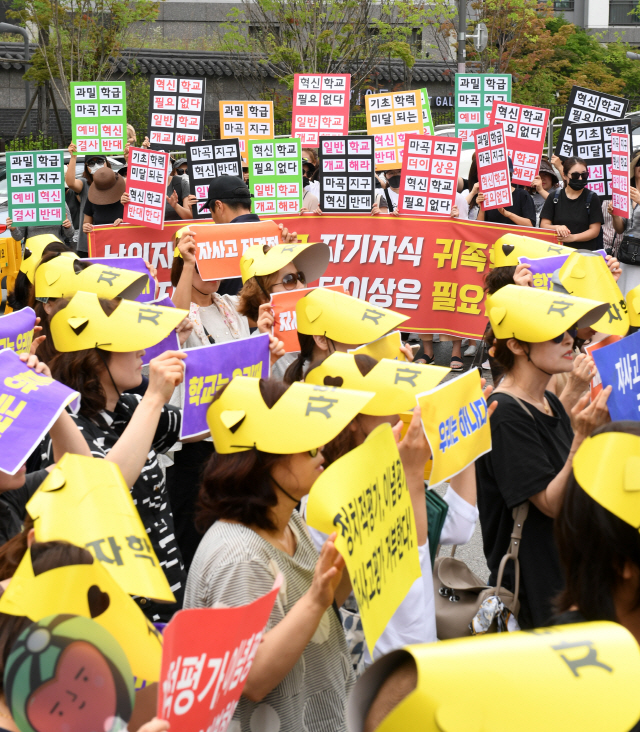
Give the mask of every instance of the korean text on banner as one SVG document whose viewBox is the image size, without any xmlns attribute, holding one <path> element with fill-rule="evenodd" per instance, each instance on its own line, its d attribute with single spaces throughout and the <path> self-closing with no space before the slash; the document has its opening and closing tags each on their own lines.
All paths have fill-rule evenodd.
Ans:
<svg viewBox="0 0 640 732">
<path fill-rule="evenodd" d="M 303 145 L 315 148 L 319 147 L 319 137 L 327 135 L 347 135 L 349 128 L 349 114 L 351 74 L 294 74 L 292 122 L 291 137 L 300 138 Z"/>
<path fill-rule="evenodd" d="M 6 349 L 10 349 L 19 354 L 29 352 L 33 338 L 36 319 L 35 311 L 31 307 L 26 307 L 22 309 L 5 315 L 0 318 L 0 351 Z"/>
<path fill-rule="evenodd" d="M 220 129 L 221 138 L 238 138 L 243 161 L 243 164 L 247 164 L 248 156 L 248 140 L 255 140 L 265 141 L 274 137 L 274 106 L 272 101 L 266 102 L 240 101 L 219 101 Z"/>
<path fill-rule="evenodd" d="M 607 200 L 612 198 L 612 160 L 611 135 L 614 133 L 631 135 L 631 120 L 619 120 L 602 122 L 598 121 L 586 124 L 576 124 L 572 126 L 573 146 L 576 155 L 584 159 L 588 168 L 589 178 L 587 184 L 587 188 L 594 191 L 602 199 Z"/>
<path fill-rule="evenodd" d="M 631 147 L 629 134 L 611 133 L 611 189 L 613 208 L 613 215 L 629 219 L 631 210 L 630 191 L 630 153 Z"/>
<path fill-rule="evenodd" d="M 181 439 L 209 433 L 206 414 L 216 392 L 237 376 L 248 376 L 258 378 L 268 378 L 270 363 L 269 338 L 268 333 L 251 338 L 189 349 L 185 364 L 183 416 L 181 426 Z"/>
<path fill-rule="evenodd" d="M 433 467 L 430 480 L 432 485 L 438 484 L 459 473 L 479 457 L 491 450 L 491 434 L 487 411 L 487 405 L 482 392 L 480 374 L 478 370 L 472 370 L 463 375 L 442 384 L 428 392 L 418 395 L 417 400 L 421 408 L 423 427 L 432 451 Z"/>
<path fill-rule="evenodd" d="M 79 154 L 123 154 L 126 143 L 127 110 L 126 105 L 126 82 L 70 82 L 72 139 Z"/>
<path fill-rule="evenodd" d="M 150 143 L 163 149 L 184 150 L 187 143 L 201 140 L 203 135 L 206 78 L 163 76 L 152 76 L 151 81 L 151 88 L 148 126 Z"/>
<path fill-rule="evenodd" d="M 174 730 L 208 730 L 212 732 L 223 732 L 228 729 L 266 627 L 282 582 L 282 576 L 278 575 L 272 589 L 252 603 L 238 607 L 194 609 L 185 609 L 176 613 L 164 631 L 161 676 L 158 692 L 157 717 L 169 721 Z"/>
<path fill-rule="evenodd" d="M 0 471 L 13 475 L 22 466 L 33 450 L 40 442 L 65 407 L 77 399 L 78 393 L 50 377 L 37 373 L 25 365 L 13 350 L 5 349 L 0 352 Z"/>
<path fill-rule="evenodd" d="M 512 179 L 513 184 L 530 186 L 538 173 L 543 152 L 550 110 L 512 103 L 495 102 L 492 109 L 489 126 L 502 125 L 506 136 L 507 151 L 512 160 L 514 168 Z"/>
<path fill-rule="evenodd" d="M 242 163 L 238 139 L 229 139 L 227 140 L 211 140 L 187 144 L 186 149 L 190 188 L 190 194 L 195 195 L 198 200 L 195 212 L 192 208 L 192 213 L 197 218 L 211 218 L 210 209 L 203 207 L 208 197 L 209 187 L 214 180 L 222 175 L 242 177 Z"/>
<path fill-rule="evenodd" d="M 298 138 L 276 139 L 262 141 L 248 140 L 248 153 L 250 184 L 251 191 L 254 196 L 252 204 L 253 212 L 260 215 L 299 213 L 302 207 L 302 175 L 301 142 Z"/>
<path fill-rule="evenodd" d="M 168 153 L 154 151 L 147 149 L 130 148 L 128 170 L 126 181 L 126 192 L 129 196 L 130 202 L 124 206 L 123 220 L 128 223 L 145 225 L 150 228 L 162 230 L 164 226 L 166 192 L 169 172 L 170 158 Z"/>
<path fill-rule="evenodd" d="M 449 215 L 455 205 L 462 140 L 424 135 L 416 136 L 406 136 L 398 205 L 398 212 L 403 213 Z"/>
<path fill-rule="evenodd" d="M 64 175 L 64 157 L 62 151 L 43 151 L 41 152 L 6 152 L 6 163 L 8 207 L 8 217 L 13 220 L 13 225 L 33 227 L 60 224 L 66 219 Z"/>
<path fill-rule="evenodd" d="M 618 120 L 624 117 L 629 105 L 629 100 L 622 98 L 580 87 L 574 86 L 571 91 L 554 153 L 562 159 L 575 155 L 573 147 L 572 124 L 588 123 L 600 121 Z"/>
<path fill-rule="evenodd" d="M 113 258 L 90 258 L 85 261 L 92 263 L 140 273 L 147 276 L 148 281 L 142 293 L 135 298 L 137 302 L 144 302 L 148 303 L 154 300 L 155 294 L 155 283 L 142 257 L 117 257 Z"/>
<path fill-rule="evenodd" d="M 619 341 L 622 337 L 618 335 L 610 335 L 602 340 L 591 344 L 585 344 L 584 348 L 587 353 L 593 357 L 593 352 Z M 602 391 L 602 379 L 597 369 L 596 370 L 596 374 L 591 378 L 590 389 L 591 401 Z"/>
<path fill-rule="evenodd" d="M 374 140 L 373 136 L 342 136 L 340 137 L 322 137 L 319 151 L 319 161 L 320 207 L 323 212 L 341 213 L 346 212 L 371 212 L 375 198 L 375 185 Z"/>
<path fill-rule="evenodd" d="M 476 158 L 480 191 L 485 196 L 482 205 L 484 211 L 511 206 L 512 202 L 512 194 L 504 131 L 501 126 L 483 128 L 475 132 Z"/>
<path fill-rule="evenodd" d="M 489 125 L 493 102 L 511 102 L 511 94 L 512 80 L 510 74 L 455 74 L 455 136 L 464 140 L 463 149 L 473 149 L 473 136 L 474 131 Z"/>
<path fill-rule="evenodd" d="M 627 420 L 640 421 L 640 331 L 631 335 L 598 350 L 593 350 L 592 354 L 602 382 L 602 389 L 612 385 L 612 391 L 607 403 L 612 421 Z"/>
<path fill-rule="evenodd" d="M 366 640 L 371 654 L 382 633 L 414 582 L 421 575 L 414 515 L 401 459 L 390 424 L 382 424 L 370 433 L 363 444 L 343 456 L 324 471 L 312 486 L 307 505 L 307 518 L 310 526 L 327 534 L 337 532 L 335 546 L 345 560 L 361 616 Z"/>
<path fill-rule="evenodd" d="M 153 358 L 161 355 L 167 351 L 179 351 L 180 347 L 179 338 L 175 329 L 163 339 L 155 345 L 145 349 L 145 355 L 142 357 L 143 365 L 149 364 Z M 149 304 L 166 307 L 175 307 L 170 297 L 166 296 L 157 300 L 152 300 Z"/>
<path fill-rule="evenodd" d="M 422 118 L 422 99 L 420 90 L 405 92 L 365 95 L 365 102 L 367 117 L 367 133 L 374 136 L 375 146 L 375 166 L 377 170 L 401 169 L 406 134 L 422 134 L 424 129 Z"/>
</svg>

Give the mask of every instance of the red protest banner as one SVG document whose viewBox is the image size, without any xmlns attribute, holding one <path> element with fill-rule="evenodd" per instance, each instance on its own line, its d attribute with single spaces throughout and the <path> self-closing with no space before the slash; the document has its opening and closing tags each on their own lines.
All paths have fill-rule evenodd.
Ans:
<svg viewBox="0 0 640 732">
<path fill-rule="evenodd" d="M 399 213 L 421 213 L 449 215 L 455 203 L 458 179 L 458 172 L 463 141 L 457 138 L 444 138 L 426 135 L 408 135 L 405 140 L 403 159 L 401 184 L 399 193 L 398 208 Z"/>
<path fill-rule="evenodd" d="M 129 154 L 129 164 L 126 182 L 126 192 L 129 196 L 130 202 L 124 206 L 123 222 L 143 225 L 153 229 L 164 229 L 164 224 L 166 191 L 169 171 L 170 157 L 168 153 L 158 152 L 147 149 L 131 148 Z"/>
<path fill-rule="evenodd" d="M 612 178 L 611 182 L 612 192 L 613 215 L 620 216 L 626 219 L 630 218 L 631 207 L 630 196 L 630 176 L 635 171 L 630 171 L 630 136 L 625 133 L 611 133 Z"/>
<path fill-rule="evenodd" d="M 226 732 L 229 726 L 260 643 L 282 581 L 282 576 L 278 575 L 272 590 L 252 603 L 240 607 L 226 608 L 187 609 L 177 612 L 164 630 L 161 674 L 158 690 L 157 717 L 170 722 L 173 732 L 189 732 L 199 730 L 210 732 Z"/>
<path fill-rule="evenodd" d="M 318 148 L 320 136 L 347 135 L 349 127 L 350 74 L 294 74 L 294 85 L 291 136 L 301 138 L 302 144 Z"/>
<path fill-rule="evenodd" d="M 494 101 L 490 119 L 490 128 L 501 124 L 507 137 L 506 142 L 509 156 L 512 160 L 514 168 L 512 183 L 530 186 L 538 172 L 543 151 L 549 115 L 549 110 L 508 102 Z"/>
<path fill-rule="evenodd" d="M 504 207 L 512 206 L 512 196 L 505 140 L 505 134 L 501 126 L 493 126 L 474 131 L 476 158 L 480 191 L 485 196 L 482 206 L 485 211 Z"/>
</svg>

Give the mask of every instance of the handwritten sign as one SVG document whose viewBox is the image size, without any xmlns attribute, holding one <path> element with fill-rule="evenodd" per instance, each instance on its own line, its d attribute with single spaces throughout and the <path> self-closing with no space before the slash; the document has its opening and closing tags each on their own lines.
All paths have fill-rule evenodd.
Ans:
<svg viewBox="0 0 640 732">
<path fill-rule="evenodd" d="M 31 307 L 26 307 L 21 310 L 16 311 L 0 317 L 0 350 L 9 349 L 14 351 L 19 354 L 29 352 L 33 338 L 35 324 L 36 322 L 36 314 Z"/>
<path fill-rule="evenodd" d="M 501 126 L 483 128 L 475 132 L 476 158 L 480 191 L 484 194 L 485 199 L 482 205 L 484 211 L 512 206 L 512 194 L 504 131 Z"/>
<path fill-rule="evenodd" d="M 406 135 L 413 134 L 422 134 L 424 129 L 423 119 L 422 98 L 420 90 L 414 90 L 405 92 L 365 95 L 365 102 L 367 117 L 367 133 L 374 136 L 375 144 L 375 166 L 377 170 L 401 169 Z"/>
<path fill-rule="evenodd" d="M 300 138 L 303 145 L 315 148 L 319 146 L 319 138 L 328 135 L 347 135 L 349 128 L 349 111 L 351 74 L 294 74 L 292 122 L 292 137 Z"/>
<path fill-rule="evenodd" d="M 164 226 L 166 191 L 167 187 L 170 161 L 170 157 L 168 153 L 154 151 L 147 149 L 131 148 L 126 183 L 126 191 L 129 196 L 130 202 L 124 206 L 123 220 L 128 223 L 141 224 L 153 229 L 163 230 Z"/>
<path fill-rule="evenodd" d="M 328 136 L 321 139 L 319 154 L 320 209 L 327 212 L 370 212 L 373 206 L 375 197 L 375 183 L 374 140 L 373 136 Z"/>
<path fill-rule="evenodd" d="M 203 138 L 206 81 L 205 77 L 152 76 L 149 113 L 149 138 L 152 145 L 167 149 L 183 149 L 188 142 L 194 142 Z"/>
<path fill-rule="evenodd" d="M 242 177 L 242 163 L 238 139 L 229 139 L 227 140 L 211 140 L 187 144 L 186 149 L 187 162 L 190 186 L 190 193 L 198 199 L 197 207 L 191 211 L 197 218 L 211 218 L 211 212 L 203 206 L 208 197 L 209 187 L 214 180 L 222 175 Z"/>
<path fill-rule="evenodd" d="M 630 154 L 631 146 L 629 134 L 611 133 L 611 190 L 613 209 L 613 215 L 629 219 L 631 214 L 630 187 Z"/>
<path fill-rule="evenodd" d="M 127 109 L 126 104 L 126 82 L 100 82 L 70 82 L 72 138 L 79 154 L 123 154 L 126 143 Z"/>
<path fill-rule="evenodd" d="M 272 101 L 266 102 L 242 101 L 219 101 L 220 129 L 221 138 L 238 138 L 243 161 L 246 165 L 248 158 L 248 140 L 254 140 L 265 141 L 274 138 L 274 106 Z"/>
<path fill-rule="evenodd" d="M 257 214 L 298 213 L 302 207 L 302 173 L 301 142 L 297 137 L 287 139 L 275 139 L 262 142 L 250 140 L 248 144 L 250 187 L 254 197 L 252 204 L 253 212 Z"/>
<path fill-rule="evenodd" d="M 510 74 L 498 74 L 488 73 L 484 74 L 455 74 L 455 136 L 464 140 L 463 149 L 473 149 L 474 131 L 487 126 L 491 124 L 491 113 L 494 102 L 511 102 L 511 95 L 512 79 Z"/>
<path fill-rule="evenodd" d="M 584 159 L 587 164 L 589 175 L 587 187 L 595 192 L 601 199 L 610 199 L 612 195 L 612 160 L 611 137 L 612 133 L 631 135 L 631 124 L 630 120 L 619 119 L 614 121 L 596 122 L 585 124 L 576 124 L 572 125 L 573 147 L 576 155 Z"/>
<path fill-rule="evenodd" d="M 627 420 L 640 421 L 640 331 L 598 350 L 593 349 L 592 354 L 602 381 L 602 389 L 612 385 L 612 391 L 607 403 L 612 421 Z"/>
<path fill-rule="evenodd" d="M 40 152 L 6 152 L 7 172 L 8 217 L 12 219 L 13 225 L 33 227 L 60 224 L 66 219 L 64 176 L 64 157 L 61 151 L 44 151 Z"/>
</svg>

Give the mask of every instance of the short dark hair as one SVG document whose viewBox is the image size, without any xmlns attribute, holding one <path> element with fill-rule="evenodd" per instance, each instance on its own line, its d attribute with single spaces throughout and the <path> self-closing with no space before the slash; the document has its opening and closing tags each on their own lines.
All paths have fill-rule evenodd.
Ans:
<svg viewBox="0 0 640 732">
<path fill-rule="evenodd" d="M 556 609 L 563 613 L 575 605 L 587 621 L 618 621 L 615 609 L 614 594 L 621 582 L 625 562 L 631 562 L 640 570 L 640 531 L 616 516 L 591 498 L 581 487 L 572 473 L 565 491 L 563 503 L 555 524 L 555 535 L 566 586 L 556 601 Z M 594 431 L 593 435 L 611 432 L 620 432 L 640 436 L 640 423 L 629 421 L 610 422 Z M 634 609 L 640 608 L 640 587 L 635 599 Z"/>
<path fill-rule="evenodd" d="M 276 506 L 278 501 L 274 486 L 270 479 L 271 468 L 285 456 L 263 452 L 254 448 L 249 450 L 230 454 L 213 454 L 206 465 L 200 490 L 195 519 L 196 528 L 204 534 L 217 520 L 224 519 L 237 521 L 245 525 L 253 525 L 266 530 L 275 530 L 275 524 L 271 516 L 270 508 Z M 271 378 L 259 381 L 260 391 L 266 405 L 271 408 L 288 389 L 288 385 L 277 379 Z M 221 397 L 227 387 L 227 384 L 214 395 L 214 402 Z"/>
<path fill-rule="evenodd" d="M 503 287 L 510 284 L 514 284 L 514 277 L 516 266 L 505 266 L 503 267 L 496 267 L 488 271 L 484 278 L 484 289 L 487 294 L 491 295 L 493 294 Z"/>
<path fill-rule="evenodd" d="M 235 211 L 242 209 L 251 212 L 251 198 L 245 197 L 247 198 L 219 199 L 213 200 L 209 202 L 209 210 L 213 213 L 213 208 L 215 205 L 216 200 L 219 200 L 230 208 Z"/>
</svg>

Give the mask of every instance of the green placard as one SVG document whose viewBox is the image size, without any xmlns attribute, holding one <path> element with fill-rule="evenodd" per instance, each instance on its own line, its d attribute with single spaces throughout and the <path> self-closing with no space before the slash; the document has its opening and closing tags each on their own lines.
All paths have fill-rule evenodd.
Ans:
<svg viewBox="0 0 640 732">
<path fill-rule="evenodd" d="M 8 215 L 14 226 L 24 227 L 49 226 L 62 223 L 66 218 L 64 176 L 64 156 L 63 151 L 6 152 L 8 199 Z"/>
<path fill-rule="evenodd" d="M 421 90 L 423 123 L 424 127 L 424 133 L 434 135 L 434 127 L 431 114 L 427 88 L 422 88 Z"/>
<path fill-rule="evenodd" d="M 126 82 L 71 82 L 71 98 L 72 138 L 79 154 L 123 154 L 126 143 Z"/>
<path fill-rule="evenodd" d="M 298 213 L 302 206 L 302 177 L 301 140 L 297 138 L 286 138 L 288 139 L 248 140 L 248 158 L 250 185 L 253 196 L 253 212 L 259 214 Z"/>
<path fill-rule="evenodd" d="M 473 131 L 489 125 L 493 100 L 511 102 L 511 94 L 512 80 L 510 74 L 480 73 L 482 74 L 455 74 L 455 134 L 464 140 L 463 149 L 474 149 Z"/>
</svg>

